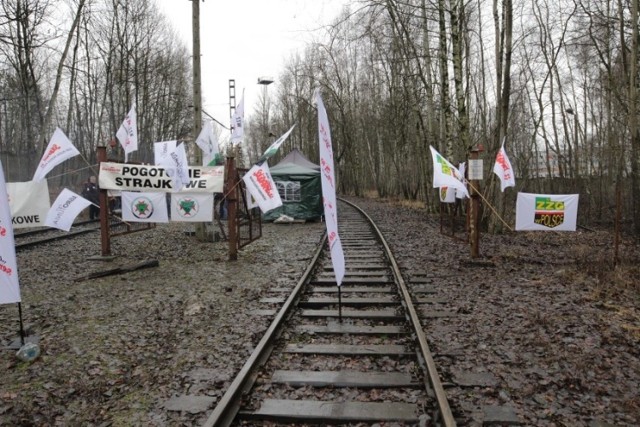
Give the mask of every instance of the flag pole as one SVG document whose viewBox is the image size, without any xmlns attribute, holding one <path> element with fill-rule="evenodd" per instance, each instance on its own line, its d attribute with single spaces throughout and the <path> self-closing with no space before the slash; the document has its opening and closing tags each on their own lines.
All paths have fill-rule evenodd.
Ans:
<svg viewBox="0 0 640 427">
<path fill-rule="evenodd" d="M 342 323 L 342 313 L 341 294 L 341 286 L 338 286 L 338 302 L 339 318 L 339 322 Z"/>
<path fill-rule="evenodd" d="M 21 302 L 18 302 L 19 319 L 20 329 L 20 333 L 21 345 L 24 346 L 25 342 L 25 334 L 23 320 Z"/>
</svg>

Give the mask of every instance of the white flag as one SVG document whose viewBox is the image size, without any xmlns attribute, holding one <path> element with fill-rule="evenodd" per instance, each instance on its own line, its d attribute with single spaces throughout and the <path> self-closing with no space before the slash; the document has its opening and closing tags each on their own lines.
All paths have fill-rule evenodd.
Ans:
<svg viewBox="0 0 640 427">
<path fill-rule="evenodd" d="M 240 101 L 237 105 L 234 112 L 233 116 L 231 118 L 231 143 L 234 145 L 241 143 L 244 136 L 244 97 L 242 97 Z"/>
<path fill-rule="evenodd" d="M 47 180 L 43 180 L 39 182 L 33 181 L 24 182 L 6 183 L 6 187 L 9 200 L 9 207 L 11 212 L 13 228 L 17 229 L 43 226 L 50 207 L 49 193 Z"/>
<path fill-rule="evenodd" d="M 157 163 L 157 166 L 162 166 L 165 170 L 167 174 L 172 180 L 172 191 L 179 191 L 186 185 L 190 183 L 188 162 L 183 142 L 177 146 L 164 157 L 159 158 L 160 163 Z"/>
<path fill-rule="evenodd" d="M 295 123 L 289 130 L 270 145 L 265 151 L 259 159 L 257 163 L 263 162 L 271 157 L 275 154 L 293 130 L 295 127 Z"/>
<path fill-rule="evenodd" d="M 433 162 L 434 175 L 433 178 L 433 188 L 439 188 L 443 186 L 448 186 L 460 191 L 465 197 L 469 197 L 469 193 L 464 183 L 464 178 L 456 168 L 431 146 L 430 146 Z"/>
<path fill-rule="evenodd" d="M 222 158 L 219 152 L 219 143 L 216 135 L 213 131 L 213 127 L 211 121 L 206 121 L 198 137 L 195 141 L 202 151 L 202 166 L 213 165 L 217 165 L 222 164 Z"/>
<path fill-rule="evenodd" d="M 212 222 L 214 217 L 213 213 L 214 197 L 213 193 L 209 194 L 197 193 L 171 193 L 171 221 L 190 222 Z"/>
<path fill-rule="evenodd" d="M 266 162 L 259 165 L 254 165 L 242 178 L 245 184 L 247 191 L 254 197 L 263 213 L 267 212 L 282 205 L 282 202 L 276 186 L 271 176 Z"/>
<path fill-rule="evenodd" d="M 439 188 L 440 200 L 440 202 L 445 203 L 454 203 L 456 199 L 456 193 L 457 191 L 458 190 L 444 186 Z"/>
<path fill-rule="evenodd" d="M 136 107 L 134 103 L 117 132 L 116 136 L 124 150 L 125 154 L 125 160 L 128 153 L 138 150 L 137 120 L 136 115 Z"/>
<path fill-rule="evenodd" d="M 11 214 L 9 206 L 8 196 L 3 168 L 0 161 L 0 304 L 5 304 L 21 302 L 15 246 L 14 234 Z"/>
<path fill-rule="evenodd" d="M 496 156 L 496 160 L 494 165 L 493 172 L 497 175 L 501 182 L 501 191 L 504 192 L 505 188 L 510 187 L 515 187 L 515 178 L 511 164 L 507 156 L 506 152 L 504 148 L 504 141 Z"/>
<path fill-rule="evenodd" d="M 526 230 L 549 231 L 575 231 L 577 222 L 577 215 L 579 198 L 579 194 L 567 195 L 533 194 L 518 192 L 516 204 L 516 231 Z"/>
<path fill-rule="evenodd" d="M 246 188 L 245 189 L 245 194 L 247 205 L 247 209 L 252 209 L 259 206 L 256 200 Z"/>
<path fill-rule="evenodd" d="M 63 132 L 57 127 L 54 133 L 37 168 L 33 177 L 33 181 L 42 181 L 48 173 L 56 166 L 66 160 L 80 154 L 79 152 Z"/>
<path fill-rule="evenodd" d="M 124 221 L 135 222 L 146 222 L 163 223 L 168 222 L 168 215 L 166 193 L 156 192 L 152 193 L 148 192 L 147 193 L 129 192 L 124 191 L 121 193 L 122 209 L 122 217 Z"/>
<path fill-rule="evenodd" d="M 317 105 L 318 117 L 319 147 L 321 174 L 321 182 L 324 207 L 324 213 L 331 258 L 337 286 L 341 285 L 345 272 L 345 260 L 340 238 L 338 232 L 338 226 L 337 207 L 334 166 L 330 129 L 327 114 L 319 90 L 316 90 L 315 97 L 315 101 Z"/>
<path fill-rule="evenodd" d="M 177 144 L 177 140 L 170 140 L 172 141 L 154 142 L 154 165 L 161 165 L 165 164 L 170 158 L 170 154 L 176 150 Z"/>
<path fill-rule="evenodd" d="M 50 227 L 57 228 L 62 230 L 69 231 L 75 219 L 79 214 L 83 210 L 91 204 L 90 201 L 71 191 L 65 188 L 56 199 L 50 209 L 46 218 L 45 225 Z"/>
</svg>

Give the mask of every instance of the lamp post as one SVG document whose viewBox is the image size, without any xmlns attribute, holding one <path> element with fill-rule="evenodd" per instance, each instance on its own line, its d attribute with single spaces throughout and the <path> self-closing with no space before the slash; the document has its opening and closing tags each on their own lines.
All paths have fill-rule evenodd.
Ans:
<svg viewBox="0 0 640 427">
<path fill-rule="evenodd" d="M 268 135 L 269 131 L 268 102 L 267 94 L 268 96 L 267 88 L 270 84 L 274 82 L 274 77 L 263 76 L 258 78 L 257 84 L 263 85 L 263 121 L 264 129 L 262 129 L 262 135 Z"/>
</svg>

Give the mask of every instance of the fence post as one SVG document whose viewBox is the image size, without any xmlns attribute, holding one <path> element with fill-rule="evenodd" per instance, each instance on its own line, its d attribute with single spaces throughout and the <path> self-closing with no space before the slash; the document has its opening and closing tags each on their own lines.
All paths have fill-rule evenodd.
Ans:
<svg viewBox="0 0 640 427">
<path fill-rule="evenodd" d="M 110 246 L 109 214 L 109 208 L 107 190 L 100 189 L 99 194 L 100 216 L 101 242 L 101 255 L 104 257 L 111 255 Z M 107 157 L 106 150 L 106 146 L 100 144 L 97 148 L 98 172 L 101 167 L 101 163 L 106 161 Z"/>
</svg>

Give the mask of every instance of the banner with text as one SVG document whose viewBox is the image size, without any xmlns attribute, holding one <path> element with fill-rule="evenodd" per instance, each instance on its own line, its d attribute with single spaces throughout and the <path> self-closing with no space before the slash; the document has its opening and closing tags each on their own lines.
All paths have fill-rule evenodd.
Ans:
<svg viewBox="0 0 640 427">
<path fill-rule="evenodd" d="M 45 222 L 47 214 L 50 208 L 50 201 L 47 180 L 35 181 L 6 183 L 7 192 L 9 199 L 9 206 L 12 217 L 12 223 L 14 229 L 45 226 Z"/>
<path fill-rule="evenodd" d="M 579 195 L 557 195 L 535 194 L 523 193 L 519 192 L 517 196 L 516 209 L 516 231 L 532 230 L 543 231 L 575 231 L 576 227 Z"/>
<path fill-rule="evenodd" d="M 65 188 L 56 199 L 50 209 L 46 217 L 45 225 L 53 228 L 57 228 L 66 231 L 70 231 L 74 221 L 81 211 L 92 204 L 90 201 L 71 191 Z"/>
<path fill-rule="evenodd" d="M 173 180 L 165 167 L 159 166 L 127 164 L 104 162 L 100 164 L 99 181 L 100 189 L 126 191 L 161 192 L 174 192 Z M 182 188 L 181 192 L 192 193 L 219 193 L 223 192 L 224 166 L 203 166 L 201 167 L 188 167 L 190 181 Z"/>
<path fill-rule="evenodd" d="M 5 180 L 2 164 L 0 162 L 0 304 L 18 303 L 21 302 L 14 235 L 10 207 L 7 199 L 8 195 L 8 191 Z"/>
<path fill-rule="evenodd" d="M 282 205 L 281 198 L 269 171 L 268 165 L 266 162 L 260 165 L 254 165 L 242 178 L 245 184 L 247 190 L 255 199 L 262 212 L 265 213 Z"/>
<path fill-rule="evenodd" d="M 323 198 L 325 222 L 327 230 L 327 235 L 333 268 L 337 286 L 341 286 L 345 273 L 345 260 L 342 246 L 338 231 L 337 203 L 333 153 L 330 129 L 327 113 L 319 90 L 316 90 L 315 99 L 317 107 L 318 117 L 319 150 L 321 169 L 321 185 Z"/>
</svg>

